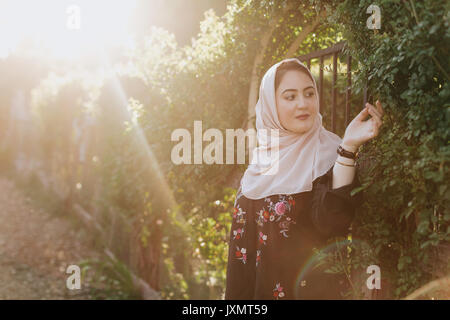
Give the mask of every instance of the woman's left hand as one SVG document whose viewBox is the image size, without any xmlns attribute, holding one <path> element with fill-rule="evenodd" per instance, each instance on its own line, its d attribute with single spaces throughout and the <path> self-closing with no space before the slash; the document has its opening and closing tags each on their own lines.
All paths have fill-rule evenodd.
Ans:
<svg viewBox="0 0 450 320">
<path fill-rule="evenodd" d="M 348 151 L 354 152 L 363 144 L 369 140 L 372 139 L 378 135 L 380 126 L 382 125 L 382 117 L 384 113 L 382 106 L 379 100 L 376 100 L 376 107 L 375 107 L 369 103 L 366 103 L 366 107 L 352 120 L 346 129 L 342 143 L 344 149 L 352 149 Z M 365 120 L 369 115 L 373 117 L 369 118 L 371 119 Z"/>
</svg>

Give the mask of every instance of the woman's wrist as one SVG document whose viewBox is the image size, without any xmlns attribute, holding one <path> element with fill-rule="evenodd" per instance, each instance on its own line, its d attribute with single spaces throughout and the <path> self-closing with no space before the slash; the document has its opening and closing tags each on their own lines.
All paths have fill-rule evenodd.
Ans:
<svg viewBox="0 0 450 320">
<path fill-rule="evenodd" d="M 355 163 L 355 159 L 349 158 L 339 155 L 338 156 L 336 160 L 336 163 L 343 167 L 351 168 L 354 167 Z M 343 149 L 350 152 L 354 153 L 358 152 L 359 146 L 356 145 L 348 142 L 348 141 L 343 140 L 340 145 Z"/>
<path fill-rule="evenodd" d="M 345 141 L 344 141 L 340 144 L 342 148 L 346 150 L 354 153 L 355 152 L 359 149 L 359 146 L 352 144 L 349 143 Z"/>
<path fill-rule="evenodd" d="M 354 166 L 356 160 L 348 158 L 338 155 L 336 162 L 342 165 L 347 166 Z"/>
<path fill-rule="evenodd" d="M 352 183 L 356 171 L 355 164 L 355 160 L 349 158 L 343 157 L 339 155 L 336 160 L 335 165 L 333 171 L 332 186 L 332 190 Z"/>
</svg>

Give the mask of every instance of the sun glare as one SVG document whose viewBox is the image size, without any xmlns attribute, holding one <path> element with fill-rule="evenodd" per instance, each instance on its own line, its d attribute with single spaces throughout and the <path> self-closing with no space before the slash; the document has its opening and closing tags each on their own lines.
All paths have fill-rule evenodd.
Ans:
<svg viewBox="0 0 450 320">
<path fill-rule="evenodd" d="M 42 0 L 38 1 L 20 0 L 0 0 L 0 57 L 4 57 L 14 50 L 25 39 L 29 39 L 48 50 L 50 54 L 57 58 L 71 59 L 88 55 L 96 54 L 113 46 L 132 46 L 133 38 L 128 26 L 136 5 L 136 0 L 77 0 L 73 1 L 59 0 Z"/>
</svg>

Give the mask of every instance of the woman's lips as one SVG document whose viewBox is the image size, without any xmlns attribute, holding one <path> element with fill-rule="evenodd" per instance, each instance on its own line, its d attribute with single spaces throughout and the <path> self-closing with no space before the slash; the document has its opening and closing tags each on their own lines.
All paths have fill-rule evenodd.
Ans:
<svg viewBox="0 0 450 320">
<path fill-rule="evenodd" d="M 308 119 L 309 115 L 303 115 L 295 117 L 300 120 L 304 120 Z"/>
</svg>

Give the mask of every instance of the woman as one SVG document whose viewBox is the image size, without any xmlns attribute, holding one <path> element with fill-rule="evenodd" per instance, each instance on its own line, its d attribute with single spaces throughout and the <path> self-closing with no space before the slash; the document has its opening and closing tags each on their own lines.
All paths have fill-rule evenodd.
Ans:
<svg viewBox="0 0 450 320">
<path fill-rule="evenodd" d="M 383 108 L 378 100 L 375 106 L 369 104 L 358 114 L 348 126 L 343 139 L 323 127 L 316 84 L 311 72 L 296 57 L 275 63 L 265 74 L 261 82 L 258 102 L 256 106 L 256 123 L 259 145 L 254 155 L 271 150 L 277 152 L 277 161 L 272 161 L 272 174 L 267 174 L 268 169 L 260 162 L 251 163 L 244 174 L 236 199 L 230 236 L 225 299 L 340 299 L 345 288 L 346 280 L 315 267 L 313 248 L 323 248 L 331 237 L 346 235 L 355 211 L 362 201 L 361 193 L 350 196 L 351 190 L 360 185 L 354 164 L 357 150 L 365 142 L 377 136 L 382 122 Z M 278 139 L 269 139 L 265 133 L 277 129 Z M 272 141 L 278 141 L 276 147 Z M 363 121 L 370 115 L 370 120 Z"/>
</svg>

